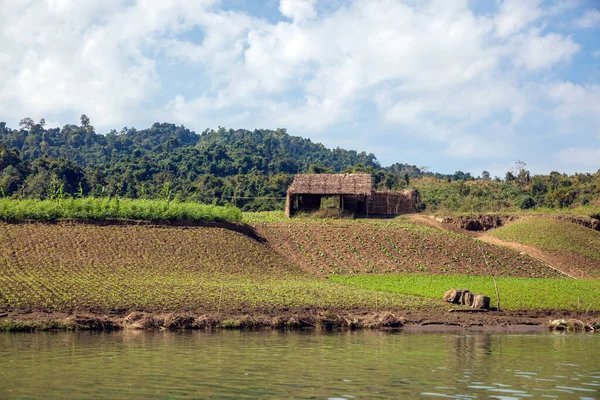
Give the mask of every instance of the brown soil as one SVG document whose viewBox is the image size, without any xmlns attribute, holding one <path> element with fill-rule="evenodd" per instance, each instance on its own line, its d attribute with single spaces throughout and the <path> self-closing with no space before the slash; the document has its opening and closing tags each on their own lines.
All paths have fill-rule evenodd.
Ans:
<svg viewBox="0 0 600 400">
<path fill-rule="evenodd" d="M 450 231 L 455 233 L 462 234 L 473 237 L 477 237 L 481 234 L 478 232 L 470 231 L 463 228 L 457 225 L 444 222 L 444 218 L 436 217 L 432 215 L 429 216 L 420 214 L 412 214 L 409 218 L 410 222 L 418 225 L 422 225 L 443 230 Z"/>
<path fill-rule="evenodd" d="M 496 276 L 527 277 L 565 277 L 563 274 L 549 267 L 546 263 L 510 249 L 487 244 L 466 236 L 449 233 L 443 230 L 424 230 L 395 223 L 389 224 L 375 224 L 338 221 L 334 223 L 313 221 L 305 223 L 293 222 L 264 223 L 255 225 L 256 230 L 276 252 L 290 259 L 307 271 L 320 276 L 348 273 L 409 273 L 489 275 L 491 267 Z M 435 220 L 422 219 L 437 228 Z"/>
<path fill-rule="evenodd" d="M 469 231 L 460 227 L 456 220 L 437 218 L 433 216 L 415 215 L 410 218 L 412 223 L 433 227 L 444 230 L 467 235 L 474 237 L 486 243 L 511 249 L 520 253 L 525 254 L 548 265 L 553 268 L 571 277 L 579 279 L 596 279 L 600 274 L 600 262 L 581 255 L 568 252 L 547 251 L 543 251 L 534 246 L 526 245 L 515 242 L 508 242 L 487 234 L 483 231 Z M 593 229 L 600 229 L 599 221 L 590 218 L 561 216 L 555 216 L 554 218 L 578 224 Z M 512 222 L 519 218 L 504 219 L 502 224 Z M 461 217 L 465 220 L 469 217 Z"/>
<path fill-rule="evenodd" d="M 477 214 L 466 216 L 453 216 L 440 218 L 431 216 L 432 217 L 417 216 L 413 217 L 416 222 L 426 224 L 431 223 L 426 219 L 432 219 L 439 223 L 438 227 L 456 232 L 457 230 L 463 233 L 474 232 L 483 232 L 501 227 L 521 218 L 520 216 L 508 215 Z M 553 218 L 577 224 L 595 230 L 600 230 L 600 220 L 591 217 L 581 216 L 557 215 L 536 215 L 534 214 L 527 217 L 542 218 Z"/>
<path fill-rule="evenodd" d="M 600 220 L 593 218 L 564 216 L 555 216 L 555 218 L 577 224 L 592 229 L 600 231 Z"/>
<path fill-rule="evenodd" d="M 251 227 L 234 224 L 214 223 L 186 226 L 179 224 L 175 225 L 122 223 L 79 223 L 75 222 L 7 224 L 0 222 L 0 270 L 14 266 L 26 266 L 47 270 L 49 274 L 60 274 L 66 271 L 88 271 L 92 273 L 109 273 L 125 268 L 133 273 L 154 270 L 200 271 L 207 273 L 231 273 L 269 275 L 302 274 L 301 270 L 280 255 L 273 252 L 258 240 L 251 240 L 259 238 Z"/>
<path fill-rule="evenodd" d="M 498 228 L 506 224 L 519 218 L 519 217 L 507 215 L 499 215 L 482 214 L 478 215 L 466 216 L 446 217 L 441 221 L 446 225 L 455 226 L 467 231 L 472 231 L 476 232 L 481 231 L 485 231 Z"/>
<path fill-rule="evenodd" d="M 228 312 L 197 314 L 182 312 L 161 313 L 135 312 L 100 314 L 86 312 L 72 313 L 34 311 L 19 311 L 0 313 L 0 330 L 25 331 L 78 329 L 83 330 L 158 329 L 301 329 L 307 328 L 320 329 L 383 329 L 398 328 L 426 330 L 448 330 L 458 329 L 503 331 L 548 330 L 552 320 L 563 319 L 570 322 L 576 329 L 600 331 L 600 311 L 596 313 L 545 311 L 501 312 L 494 311 L 484 312 L 475 312 L 471 310 L 433 311 L 414 311 L 398 310 L 374 312 L 367 310 L 344 311 L 308 309 L 282 310 L 266 314 L 261 312 L 240 314 Z"/>
<path fill-rule="evenodd" d="M 532 257 L 544 262 L 556 269 L 574 278 L 581 279 L 591 279 L 595 278 L 585 271 L 595 271 L 599 269 L 597 261 L 577 254 L 566 252 L 546 252 L 542 251 L 536 247 L 515 242 L 510 242 L 504 241 L 496 237 L 489 235 L 483 235 L 477 239 L 494 245 L 507 247 L 520 252 L 525 253 Z"/>
</svg>

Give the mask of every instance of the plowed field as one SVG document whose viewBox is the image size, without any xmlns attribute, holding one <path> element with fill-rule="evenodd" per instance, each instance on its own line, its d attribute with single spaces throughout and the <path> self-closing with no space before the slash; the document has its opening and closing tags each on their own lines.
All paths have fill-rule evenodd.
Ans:
<svg viewBox="0 0 600 400">
<path fill-rule="evenodd" d="M 378 273 L 413 273 L 479 275 L 483 276 L 493 274 L 497 276 L 522 277 L 565 278 L 564 274 L 525 254 L 485 243 L 471 237 L 434 228 L 393 221 L 380 221 L 358 220 L 348 222 L 342 221 L 272 222 L 255 224 L 257 231 L 264 236 L 278 253 L 286 255 L 306 270 L 318 275 Z"/>
<path fill-rule="evenodd" d="M 345 309 L 387 307 L 399 309 L 438 309 L 442 307 L 440 301 L 412 296 L 381 294 L 329 282 L 310 274 L 265 244 L 233 230 L 217 227 L 176 227 L 121 225 L 98 226 L 89 224 L 63 223 L 0 224 L 0 310 L 39 310 L 52 311 L 87 310 L 96 312 L 142 310 L 213 311 L 236 312 L 299 309 Z"/>
</svg>

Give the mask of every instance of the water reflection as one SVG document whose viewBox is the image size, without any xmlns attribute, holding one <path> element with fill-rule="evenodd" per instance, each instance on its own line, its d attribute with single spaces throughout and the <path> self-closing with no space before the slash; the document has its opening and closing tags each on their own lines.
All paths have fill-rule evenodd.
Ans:
<svg viewBox="0 0 600 400">
<path fill-rule="evenodd" d="M 517 398 L 552 396 L 563 398 L 600 398 L 600 335 L 515 335 L 359 332 L 324 334 L 269 331 L 261 332 L 160 332 L 127 331 L 107 334 L 79 333 L 0 334 L 0 398 L 212 398 L 388 398 L 392 397 Z"/>
</svg>

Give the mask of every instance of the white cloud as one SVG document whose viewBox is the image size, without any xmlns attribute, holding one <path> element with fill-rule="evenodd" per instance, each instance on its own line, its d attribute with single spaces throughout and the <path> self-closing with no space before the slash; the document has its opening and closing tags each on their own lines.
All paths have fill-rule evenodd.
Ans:
<svg viewBox="0 0 600 400">
<path fill-rule="evenodd" d="M 108 127 L 154 122 L 158 118 L 202 130 L 205 126 L 286 127 L 292 133 L 326 139 L 331 130 L 348 127 L 348 138 L 368 110 L 373 121 L 372 132 L 382 127 L 400 137 L 432 144 L 443 153 L 455 157 L 501 157 L 513 151 L 516 140 L 527 135 L 527 129 L 519 126 L 534 115 L 558 121 L 564 131 L 576 125 L 580 132 L 599 132 L 598 86 L 557 82 L 556 65 L 567 66 L 582 46 L 568 33 L 553 31 L 551 21 L 573 5 L 571 0 L 552 2 L 507 0 L 499 3 L 495 12 L 488 15 L 475 15 L 468 0 L 403 1 L 399 0 L 345 1 L 323 13 L 316 0 L 281 0 L 278 4 L 283 21 L 273 22 L 238 11 L 224 11 L 216 0 L 196 1 L 123 0 L 107 1 L 30 0 L 3 0 L 0 21 L 0 118 L 45 117 L 54 121 L 84 112 Z M 175 78 L 182 83 L 175 89 L 171 84 Z"/>
<path fill-rule="evenodd" d="M 165 31 L 177 31 L 202 10 L 201 3 L 196 2 L 192 5 L 182 1 L 172 2 L 146 1 L 130 5 L 125 1 L 106 2 L 97 0 L 84 2 L 63 0 L 26 2 L 8 1 L 3 2 L 6 19 L 2 21 L 4 29 L 0 35 L 0 43 L 10 62 L 10 71 L 2 70 L 4 78 L 0 84 L 0 99 L 11 104 L 11 113 L 43 115 L 66 113 L 84 113 L 101 118 L 103 124 L 110 125 L 126 122 L 147 98 L 157 93 L 161 85 L 159 76 L 156 70 L 156 60 L 152 54 L 146 54 L 146 48 L 152 47 L 158 37 Z"/>
<path fill-rule="evenodd" d="M 531 70 L 537 70 L 550 67 L 558 62 L 569 61 L 573 55 L 579 51 L 581 47 L 570 38 L 565 38 L 563 35 L 552 33 L 541 37 L 537 31 L 532 31 L 525 35 L 519 36 L 515 41 L 518 47 L 515 61 Z"/>
<path fill-rule="evenodd" d="M 600 155 L 600 148 L 568 148 L 558 152 L 557 156 L 559 160 L 569 165 L 573 165 L 581 167 L 587 167 L 598 168 L 600 164 L 599 165 Z"/>
<path fill-rule="evenodd" d="M 539 0 L 528 0 L 524 1 L 520 0 L 504 0 L 499 7 L 499 11 L 495 18 L 496 32 L 498 36 L 505 38 L 520 31 L 532 22 L 541 17 L 542 13 Z"/>
<path fill-rule="evenodd" d="M 597 9 L 587 9 L 582 16 L 575 21 L 575 25 L 580 28 L 584 28 L 585 29 L 590 28 L 594 28 L 600 26 L 600 11 Z"/>
<path fill-rule="evenodd" d="M 316 14 L 315 7 L 316 0 L 280 0 L 279 11 L 285 16 L 297 22 L 301 22 L 310 19 L 314 18 Z"/>
<path fill-rule="evenodd" d="M 579 85 L 569 82 L 553 83 L 547 87 L 548 96 L 559 105 L 555 111 L 558 117 L 562 119 L 568 119 L 582 117 L 596 117 L 600 122 L 600 85 Z"/>
</svg>

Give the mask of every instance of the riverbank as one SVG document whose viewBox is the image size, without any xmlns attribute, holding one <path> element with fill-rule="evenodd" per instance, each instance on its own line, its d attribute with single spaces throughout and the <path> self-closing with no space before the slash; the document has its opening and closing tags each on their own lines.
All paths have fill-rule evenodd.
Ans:
<svg viewBox="0 0 600 400">
<path fill-rule="evenodd" d="M 600 332 L 600 313 L 542 311 L 488 312 L 474 312 L 470 310 L 435 311 L 395 310 L 391 311 L 357 310 L 307 310 L 282 310 L 270 313 L 259 312 L 242 314 L 229 311 L 197 314 L 182 312 L 135 312 L 102 314 L 85 312 L 44 312 L 23 310 L 0 313 L 0 331 L 19 332 L 74 330 L 109 331 L 127 329 L 174 330 L 189 329 L 212 330 L 235 329 L 247 330 L 268 329 L 291 330 L 306 329 L 329 330 L 378 329 L 400 329 L 433 331 L 456 330 L 506 332 L 544 331 L 553 330 L 591 331 Z M 564 321 L 558 327 L 555 321 Z"/>
</svg>

